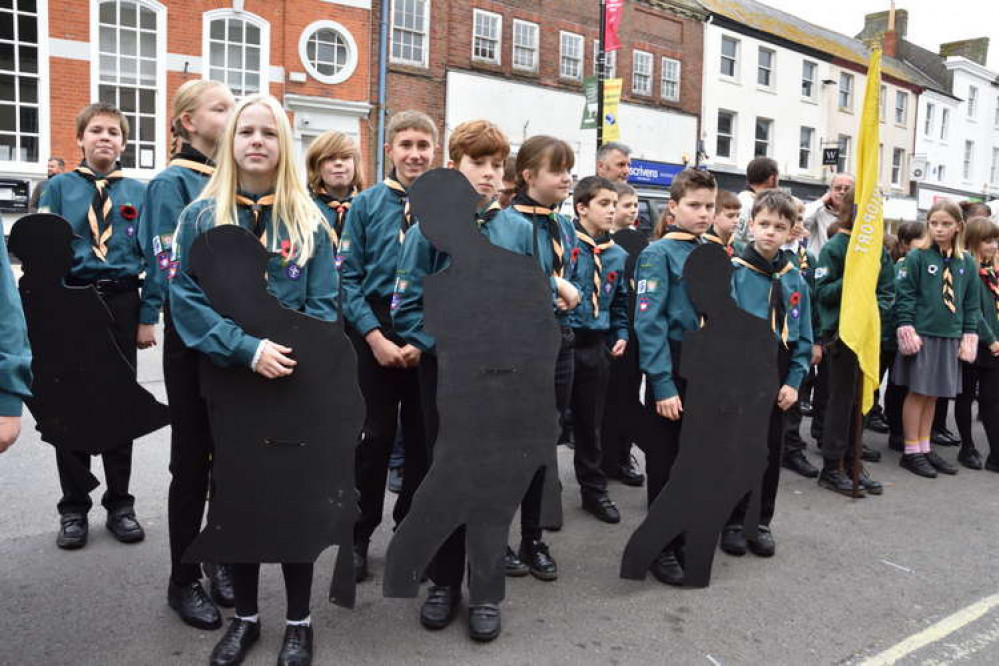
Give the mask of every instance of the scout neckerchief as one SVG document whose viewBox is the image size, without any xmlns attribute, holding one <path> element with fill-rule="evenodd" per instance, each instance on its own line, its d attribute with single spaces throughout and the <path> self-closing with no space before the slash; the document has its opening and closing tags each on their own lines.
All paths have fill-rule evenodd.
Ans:
<svg viewBox="0 0 999 666">
<path fill-rule="evenodd" d="M 575 225 L 578 240 L 591 247 L 594 265 L 593 280 L 594 289 L 591 296 L 594 320 L 599 316 L 599 297 L 603 281 L 602 272 L 603 268 L 601 254 L 616 244 L 606 233 L 594 240 L 577 219 Z"/>
<path fill-rule="evenodd" d="M 399 233 L 399 242 L 402 243 L 408 230 L 412 224 L 409 196 L 408 189 L 397 180 L 395 169 L 386 177 L 383 182 L 387 187 L 397 195 L 403 204 L 403 217 Z"/>
<path fill-rule="evenodd" d="M 273 207 L 275 200 L 274 194 L 268 194 L 261 197 L 255 201 L 237 192 L 236 197 L 236 202 L 238 206 L 250 209 L 252 224 L 252 232 L 260 239 L 262 244 L 266 246 L 267 242 L 265 236 L 266 227 L 264 223 L 263 212 L 267 209 Z"/>
<path fill-rule="evenodd" d="M 356 189 L 352 190 L 348 196 L 342 199 L 338 199 L 328 194 L 323 186 L 321 185 L 314 193 L 325 205 L 335 211 L 336 215 L 336 221 L 332 229 L 331 238 L 335 247 L 338 247 L 346 216 L 352 204 L 352 200 L 357 193 Z"/>
<path fill-rule="evenodd" d="M 106 262 L 108 250 L 107 244 L 112 235 L 113 226 L 109 218 L 113 208 L 110 192 L 111 187 L 124 177 L 117 163 L 113 172 L 99 177 L 85 162 L 74 170 L 78 174 L 94 186 L 95 190 L 87 215 L 91 234 L 92 249 L 94 253 L 101 262 Z"/>
<path fill-rule="evenodd" d="M 733 237 L 730 237 L 729 242 L 726 243 L 717 233 L 712 226 L 701 236 L 705 241 L 721 245 L 725 250 L 729 257 L 732 257 L 734 253 L 734 249 L 732 243 Z"/>
<path fill-rule="evenodd" d="M 206 176 L 211 177 L 216 172 L 216 165 L 213 161 L 188 143 L 184 143 L 179 151 L 173 157 L 167 166 L 176 166 L 188 169 L 202 174 Z"/>
<path fill-rule="evenodd" d="M 944 306 L 954 315 L 956 312 L 956 305 L 954 295 L 952 264 L 953 260 L 953 247 L 945 251 L 941 250 L 935 242 L 933 245 L 941 256 L 943 260 L 942 283 L 942 294 Z"/>
<path fill-rule="evenodd" d="M 767 260 L 758 253 L 751 242 L 744 248 L 739 257 L 733 258 L 734 262 L 762 275 L 770 277 L 770 287 L 768 297 L 768 303 L 769 317 L 772 331 L 778 335 L 783 345 L 787 348 L 788 336 L 787 315 L 780 278 L 794 268 L 793 263 L 789 261 L 779 252 L 773 261 Z"/>
<path fill-rule="evenodd" d="M 522 192 L 516 195 L 512 202 L 512 206 L 517 212 L 529 216 L 536 226 L 541 217 L 551 240 L 553 252 L 553 276 L 562 278 L 564 274 L 564 249 L 562 243 L 561 231 L 556 212 L 557 206 L 550 207 L 541 205 L 532 199 L 526 193 Z M 537 232 L 535 228 L 535 245 L 537 242 Z"/>
<path fill-rule="evenodd" d="M 497 200 L 493 200 L 486 208 L 476 213 L 476 221 L 478 229 L 484 233 L 485 226 L 502 210 L 502 207 Z"/>
<path fill-rule="evenodd" d="M 680 241 L 686 241 L 698 243 L 701 242 L 698 236 L 676 225 L 669 225 L 667 228 L 665 233 L 662 238 L 664 239 Z"/>
<path fill-rule="evenodd" d="M 980 267 L 979 274 L 984 284 L 985 288 L 989 290 L 996 303 L 997 313 L 999 313 L 999 275 L 997 275 L 994 265 L 990 262 L 986 263 L 982 263 Z"/>
</svg>

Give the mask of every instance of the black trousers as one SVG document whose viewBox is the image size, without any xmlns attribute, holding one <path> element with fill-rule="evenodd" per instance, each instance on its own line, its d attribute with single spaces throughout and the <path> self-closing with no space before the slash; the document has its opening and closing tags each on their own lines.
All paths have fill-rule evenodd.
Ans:
<svg viewBox="0 0 999 666">
<path fill-rule="evenodd" d="M 987 365 L 962 363 L 963 389 L 955 402 L 955 418 L 963 446 L 974 446 L 972 431 L 972 403 L 975 399 L 977 390 L 978 409 L 982 420 L 989 446 L 989 458 L 995 462 L 999 457 L 999 365 L 993 361 Z M 987 354 L 991 355 L 987 348 L 980 345 L 978 355 Z"/>
<path fill-rule="evenodd" d="M 640 441 L 640 447 L 644 450 L 646 461 L 647 491 L 647 506 L 651 505 L 669 480 L 670 472 L 679 451 L 679 446 L 682 418 L 676 421 L 665 419 L 656 413 L 656 401 L 650 388 L 646 387 L 646 407 L 651 413 L 647 421 L 648 425 Z M 681 359 L 681 343 L 671 341 L 669 344 L 673 366 L 673 376 L 681 402 L 685 396 L 685 381 L 678 376 Z"/>
<path fill-rule="evenodd" d="M 561 343 L 556 362 L 554 379 L 557 411 L 561 415 L 569 405 L 573 381 L 574 365 L 574 351 L 575 338 L 571 328 L 562 326 Z M 542 535 L 541 513 L 545 475 L 545 469 L 541 468 L 534 476 L 521 504 L 521 535 L 523 540 L 540 540 Z M 557 447 L 557 442 L 552 442 L 553 447 Z M 557 474 L 557 469 L 550 472 Z"/>
<path fill-rule="evenodd" d="M 607 478 L 602 468 L 603 456 L 600 438 L 611 363 L 610 353 L 605 344 L 606 333 L 576 330 L 575 337 L 573 378 L 571 397 L 571 406 L 574 418 L 574 470 L 583 496 L 596 497 L 607 493 Z"/>
<path fill-rule="evenodd" d="M 639 398 L 642 376 L 640 371 L 636 337 L 633 331 L 625 353 L 621 358 L 611 359 L 609 376 L 600 439 L 603 454 L 602 459 L 602 467 L 606 476 L 618 476 L 620 467 L 630 463 L 631 449 L 632 444 L 638 441 L 638 423 L 645 417 L 644 408 Z"/>
<path fill-rule="evenodd" d="M 907 394 L 907 387 L 896 385 L 892 380 L 892 369 L 897 356 L 897 350 L 881 348 L 881 377 L 888 376 L 884 398 L 884 411 L 890 434 L 899 437 L 903 437 L 902 411 L 905 398 Z"/>
<path fill-rule="evenodd" d="M 121 292 L 101 294 L 113 317 L 112 333 L 117 344 L 134 371 L 137 363 L 137 336 L 140 301 L 138 290 L 130 290 Z M 107 487 L 100 503 L 109 511 L 134 506 L 134 498 L 129 492 L 129 488 L 132 460 L 132 441 L 121 443 L 101 455 Z M 62 497 L 57 506 L 59 514 L 77 513 L 86 514 L 93 505 L 87 489 L 81 486 L 72 471 L 74 465 L 83 465 L 87 470 L 91 466 L 90 455 L 83 452 L 69 452 L 56 448 L 56 459 L 62 493 Z"/>
<path fill-rule="evenodd" d="M 783 424 L 783 455 L 787 455 L 795 452 L 803 452 L 806 448 L 806 443 L 801 436 L 800 431 L 800 426 L 803 418 L 800 407 L 800 400 L 784 413 Z"/>
<path fill-rule="evenodd" d="M 827 464 L 831 465 L 852 456 L 854 444 L 856 413 L 860 397 L 858 387 L 860 372 L 858 360 L 855 354 L 847 345 L 838 340 L 827 346 L 826 357 L 828 361 L 829 391 L 822 442 L 822 452 Z"/>
<path fill-rule="evenodd" d="M 379 365 L 366 341 L 356 330 L 348 326 L 348 335 L 356 351 L 359 383 L 365 402 L 365 419 L 355 457 L 356 484 L 359 493 L 360 517 L 355 526 L 355 544 L 367 543 L 382 519 L 388 463 L 396 437 L 397 423 L 401 423 L 405 450 L 406 470 L 401 491 L 394 507 L 393 516 L 396 524 L 402 521 L 408 511 L 414 493 L 426 472 L 428 460 L 417 369 L 387 368 Z M 399 345 L 403 342 L 388 332 L 387 336 Z"/>
<path fill-rule="evenodd" d="M 769 526 L 774 516 L 781 468 L 783 436 L 785 429 L 785 412 L 775 406 L 771 412 L 767 436 L 768 455 L 767 464 L 762 480 L 761 491 L 761 513 L 759 526 Z M 729 525 L 744 525 L 749 499 L 747 494 L 733 510 L 728 522 Z"/>
<path fill-rule="evenodd" d="M 950 399 L 946 398 L 937 398 L 932 429 L 934 431 L 945 429 L 947 425 L 947 417 L 950 403 Z"/>
<path fill-rule="evenodd" d="M 287 602 L 286 620 L 301 621 L 309 616 L 314 565 L 310 563 L 281 563 L 285 583 Z M 258 614 L 258 597 L 260 564 L 254 563 L 232 564 L 234 597 L 237 615 L 244 617 L 252 616 Z"/>
<path fill-rule="evenodd" d="M 815 369 L 812 390 L 812 402 L 813 414 L 810 433 L 818 446 L 822 447 L 822 442 L 830 391 L 830 364 L 828 358 L 829 344 L 824 349 L 823 359 Z"/>
<path fill-rule="evenodd" d="M 171 578 L 177 585 L 185 585 L 200 579 L 199 565 L 181 561 L 185 552 L 201 530 L 210 483 L 212 455 L 214 448 L 206 404 L 201 395 L 199 367 L 201 354 L 184 344 L 174 326 L 168 305 L 164 310 L 163 370 L 170 412 L 171 432 L 170 467 L 171 478 L 168 497 L 168 518 L 171 560 Z"/>
</svg>

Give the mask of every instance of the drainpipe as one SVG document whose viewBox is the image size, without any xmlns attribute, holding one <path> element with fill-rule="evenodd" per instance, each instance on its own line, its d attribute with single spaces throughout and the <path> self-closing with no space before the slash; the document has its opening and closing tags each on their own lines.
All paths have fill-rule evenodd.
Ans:
<svg viewBox="0 0 999 666">
<path fill-rule="evenodd" d="M 385 141 L 385 111 L 387 90 L 388 38 L 388 7 L 390 0 L 382 0 L 380 7 L 380 32 L 379 55 L 378 94 L 378 110 L 376 161 L 376 180 L 381 181 L 384 177 L 384 152 L 383 148 Z"/>
</svg>

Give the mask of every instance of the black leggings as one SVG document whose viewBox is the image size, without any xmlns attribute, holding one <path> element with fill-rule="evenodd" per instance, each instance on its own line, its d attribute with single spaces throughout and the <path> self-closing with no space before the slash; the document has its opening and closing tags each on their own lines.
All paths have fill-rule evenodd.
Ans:
<svg viewBox="0 0 999 666">
<path fill-rule="evenodd" d="M 955 400 L 955 419 L 963 446 L 974 446 L 972 431 L 972 403 L 977 397 L 979 413 L 982 419 L 990 450 L 989 457 L 994 461 L 999 455 L 999 367 L 986 367 L 976 364 L 962 363 L 963 385 L 962 393 Z M 987 348 L 979 347 L 979 355 L 989 353 Z"/>
<path fill-rule="evenodd" d="M 285 582 L 287 605 L 286 619 L 290 621 L 300 621 L 309 617 L 314 564 L 310 563 L 281 563 Z M 236 614 L 244 618 L 258 614 L 258 596 L 260 564 L 254 563 L 232 565 Z"/>
</svg>

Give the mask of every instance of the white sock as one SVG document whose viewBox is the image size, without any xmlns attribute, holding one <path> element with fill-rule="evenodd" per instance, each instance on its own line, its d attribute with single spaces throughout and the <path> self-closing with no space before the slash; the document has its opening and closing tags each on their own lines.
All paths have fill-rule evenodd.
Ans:
<svg viewBox="0 0 999 666">
<path fill-rule="evenodd" d="M 305 618 L 301 620 L 286 620 L 286 624 L 290 626 L 311 626 L 311 614 Z"/>
<path fill-rule="evenodd" d="M 235 617 L 240 620 L 246 622 L 257 623 L 259 620 L 259 614 L 255 614 L 251 616 L 241 616 L 237 614 Z"/>
</svg>

